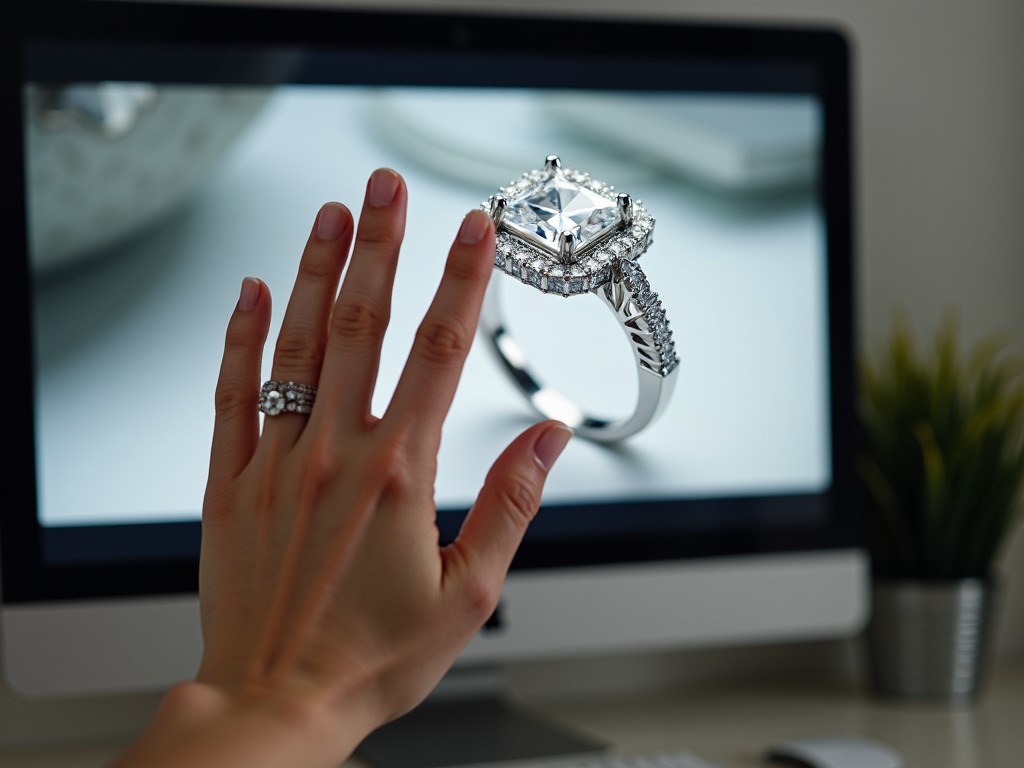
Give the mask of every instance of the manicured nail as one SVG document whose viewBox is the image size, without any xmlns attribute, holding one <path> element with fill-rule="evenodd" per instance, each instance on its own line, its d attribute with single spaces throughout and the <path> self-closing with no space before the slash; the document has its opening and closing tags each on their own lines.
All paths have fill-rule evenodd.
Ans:
<svg viewBox="0 0 1024 768">
<path fill-rule="evenodd" d="M 458 235 L 458 239 L 461 244 L 468 245 L 474 245 L 480 242 L 487 232 L 490 225 L 490 217 L 481 210 L 473 210 L 468 213 L 463 220 Z"/>
<path fill-rule="evenodd" d="M 386 168 L 375 170 L 370 179 L 367 200 L 373 207 L 385 207 L 393 201 L 399 186 L 399 178 L 396 172 Z"/>
<path fill-rule="evenodd" d="M 347 222 L 343 206 L 336 203 L 328 203 L 321 207 L 317 218 L 316 227 L 317 238 L 322 241 L 331 241 L 340 237 L 345 229 Z"/>
<path fill-rule="evenodd" d="M 260 284 L 257 279 L 250 277 L 243 278 L 238 305 L 238 309 L 245 311 L 253 309 L 258 302 L 260 291 Z"/>
<path fill-rule="evenodd" d="M 573 431 L 565 425 L 557 425 L 551 427 L 542 434 L 534 445 L 535 457 L 544 470 L 550 470 L 573 436 Z"/>
</svg>

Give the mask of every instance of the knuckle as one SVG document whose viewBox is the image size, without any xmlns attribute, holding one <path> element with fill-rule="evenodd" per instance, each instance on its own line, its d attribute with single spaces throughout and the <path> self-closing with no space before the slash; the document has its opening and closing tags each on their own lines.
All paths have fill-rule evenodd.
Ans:
<svg viewBox="0 0 1024 768">
<path fill-rule="evenodd" d="M 365 465 L 362 469 L 368 477 L 384 482 L 395 476 L 401 476 L 404 465 L 404 458 L 397 441 L 393 440 L 380 441 L 364 453 Z"/>
<path fill-rule="evenodd" d="M 481 623 L 485 621 L 492 615 L 500 600 L 501 594 L 501 584 L 496 584 L 481 576 L 475 576 L 466 583 L 464 594 L 467 608 L 477 621 Z"/>
<path fill-rule="evenodd" d="M 307 449 L 301 453 L 301 462 L 298 466 L 296 476 L 298 496 L 300 500 L 300 508 L 310 510 L 315 509 L 320 501 L 328 494 L 329 490 L 346 471 L 346 458 L 335 441 L 325 432 L 320 432 L 310 442 Z"/>
<path fill-rule="evenodd" d="M 499 503 L 506 514 L 518 530 L 524 530 L 533 519 L 540 505 L 540 489 L 524 477 L 514 475 L 504 479 L 498 486 L 496 490 Z"/>
<path fill-rule="evenodd" d="M 307 257 L 300 260 L 298 271 L 298 279 L 312 282 L 334 284 L 337 280 L 338 267 L 336 259 L 331 260 Z"/>
<path fill-rule="evenodd" d="M 247 323 L 239 322 L 232 322 L 228 324 L 225 336 L 225 354 L 230 355 L 236 353 L 246 354 L 255 348 L 258 337 L 254 334 L 253 330 Z"/>
<path fill-rule="evenodd" d="M 417 331 L 416 348 L 421 358 L 431 365 L 446 366 L 460 361 L 467 355 L 472 342 L 472 335 L 463 328 L 449 320 L 435 319 L 426 319 Z"/>
<path fill-rule="evenodd" d="M 361 220 L 356 237 L 356 245 L 371 252 L 382 250 L 395 251 L 401 244 L 401 235 L 393 220 L 374 216 L 368 217 L 364 216 Z"/>
<path fill-rule="evenodd" d="M 282 331 L 275 348 L 274 362 L 275 366 L 287 370 L 304 370 L 318 367 L 322 359 L 323 351 L 319 335 L 310 329 L 292 327 Z"/>
<path fill-rule="evenodd" d="M 331 319 L 331 335 L 346 341 L 361 340 L 376 342 L 383 337 L 389 321 L 388 312 L 383 305 L 370 301 L 367 297 L 355 296 L 343 299 L 336 308 Z"/>
<path fill-rule="evenodd" d="M 364 445 L 363 450 L 353 451 L 340 444 L 335 435 L 321 434 L 313 441 L 309 457 L 306 461 L 310 473 L 324 479 L 331 479 L 342 474 L 358 479 L 358 483 L 366 489 L 375 489 L 375 492 L 390 493 L 404 486 L 408 473 L 408 463 L 402 446 L 395 440 L 378 441 L 372 445 Z"/>
<path fill-rule="evenodd" d="M 308 454 L 304 457 L 303 470 L 307 483 L 318 484 L 324 480 L 333 477 L 342 469 L 342 458 L 336 442 L 329 434 L 320 432 L 312 442 Z"/>
<path fill-rule="evenodd" d="M 491 261 L 482 261 L 478 258 L 473 258 L 463 255 L 453 255 L 448 261 L 445 268 L 445 279 L 458 283 L 485 283 L 493 267 Z"/>
<path fill-rule="evenodd" d="M 254 408 L 256 400 L 249 388 L 235 381 L 221 381 L 215 389 L 214 398 L 215 413 L 222 414 L 236 412 L 241 410 L 248 411 Z"/>
</svg>

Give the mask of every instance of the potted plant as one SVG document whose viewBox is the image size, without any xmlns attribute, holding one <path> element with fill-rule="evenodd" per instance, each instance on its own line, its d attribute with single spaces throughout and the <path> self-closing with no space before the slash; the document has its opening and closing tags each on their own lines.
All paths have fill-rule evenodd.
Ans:
<svg viewBox="0 0 1024 768">
<path fill-rule="evenodd" d="M 866 635 L 871 682 L 875 693 L 966 700 L 977 692 L 984 675 L 986 646 L 998 591 L 994 564 L 1017 520 L 1024 483 L 1024 361 L 1007 356 L 1005 341 L 990 335 L 963 354 L 960 349 L 957 317 L 951 313 L 940 325 L 929 348 L 917 349 L 908 321 L 897 318 L 888 340 L 876 357 L 862 360 L 860 375 L 860 411 L 863 440 L 860 455 L 869 550 L 873 561 L 872 614 Z"/>
</svg>

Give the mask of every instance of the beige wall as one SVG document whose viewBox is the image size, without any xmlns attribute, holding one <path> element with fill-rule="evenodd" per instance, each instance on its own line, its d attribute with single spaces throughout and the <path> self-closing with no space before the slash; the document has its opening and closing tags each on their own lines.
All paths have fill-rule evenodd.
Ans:
<svg viewBox="0 0 1024 768">
<path fill-rule="evenodd" d="M 857 63 L 859 326 L 866 340 L 883 333 L 892 308 L 905 306 L 920 329 L 929 329 L 946 306 L 960 306 L 968 338 L 998 328 L 1014 333 L 1016 350 L 1024 353 L 1024 45 L 1024 3 L 1019 0 L 630 0 L 523 0 L 489 3 L 449 2 L 446 7 L 543 9 L 554 11 L 632 13 L 730 19 L 838 23 L 848 30 L 855 43 Z M 598 687 L 624 688 L 739 675 L 778 674 L 848 675 L 858 664 L 852 643 L 813 643 L 787 647 L 681 653 L 614 659 L 584 659 L 561 665 L 532 664 L 513 671 L 513 686 L 533 694 Z M 143 722 L 154 702 L 153 696 L 30 706 L 0 696 L 0 745 L 32 739 L 119 731 Z M 1006 589 L 998 648 L 1002 655 L 1024 655 L 1024 535 L 1017 536 L 1005 559 Z M 438 2 L 413 2 L 376 4 L 438 7 Z"/>
</svg>

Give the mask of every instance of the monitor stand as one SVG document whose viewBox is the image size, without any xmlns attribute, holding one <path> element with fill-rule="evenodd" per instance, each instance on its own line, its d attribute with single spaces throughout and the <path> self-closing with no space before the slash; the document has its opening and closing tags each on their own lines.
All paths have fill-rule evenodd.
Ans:
<svg viewBox="0 0 1024 768">
<path fill-rule="evenodd" d="M 356 751 L 357 757 L 380 768 L 441 768 L 447 766 L 463 766 L 529 759 L 593 754 L 607 749 L 607 744 L 587 734 L 578 732 L 514 702 L 502 691 L 494 670 L 456 670 L 451 673 L 425 702 L 408 714 L 382 727 L 366 738 Z"/>
</svg>

